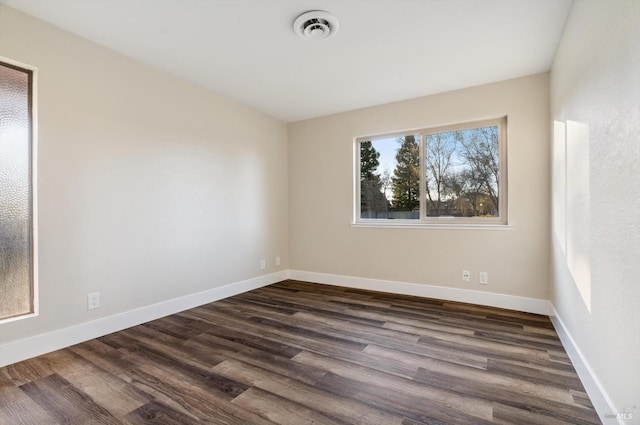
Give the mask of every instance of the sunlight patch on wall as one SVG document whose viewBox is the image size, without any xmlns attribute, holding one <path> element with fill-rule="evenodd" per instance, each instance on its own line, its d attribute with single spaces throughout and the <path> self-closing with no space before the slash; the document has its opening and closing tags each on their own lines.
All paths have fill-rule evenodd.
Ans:
<svg viewBox="0 0 640 425">
<path fill-rule="evenodd" d="M 553 230 L 559 244 L 566 257 L 566 264 L 574 282 L 589 312 L 591 311 L 590 229 L 590 183 L 589 168 L 590 164 L 589 139 L 589 126 L 583 123 L 567 120 L 565 123 L 554 121 L 553 162 Z"/>
<path fill-rule="evenodd" d="M 553 231 L 558 241 L 563 254 L 566 256 L 566 199 L 567 195 L 566 178 L 566 126 L 564 122 L 554 121 L 553 136 L 553 176 L 552 180 L 553 224 Z"/>
</svg>

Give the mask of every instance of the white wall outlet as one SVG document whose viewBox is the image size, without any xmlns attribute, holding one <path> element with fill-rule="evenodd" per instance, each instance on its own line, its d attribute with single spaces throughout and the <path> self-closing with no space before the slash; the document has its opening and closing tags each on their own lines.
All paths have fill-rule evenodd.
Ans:
<svg viewBox="0 0 640 425">
<path fill-rule="evenodd" d="M 479 272 L 479 283 L 482 284 L 488 284 L 488 273 L 486 272 Z"/>
<path fill-rule="evenodd" d="M 88 304 L 88 308 L 89 310 L 99 308 L 101 303 L 100 298 L 100 293 L 98 292 L 94 292 L 96 293 L 92 293 L 88 294 L 87 300 Z"/>
<path fill-rule="evenodd" d="M 279 257 L 276 257 L 275 262 L 276 266 L 280 266 L 281 264 L 281 257 L 277 256 Z"/>
<path fill-rule="evenodd" d="M 462 281 L 467 282 L 471 281 L 470 280 L 470 271 L 464 270 L 462 272 Z"/>
<path fill-rule="evenodd" d="M 260 262 L 260 267 L 261 269 L 265 269 L 266 267 L 266 260 L 264 259 L 263 258 Z"/>
</svg>

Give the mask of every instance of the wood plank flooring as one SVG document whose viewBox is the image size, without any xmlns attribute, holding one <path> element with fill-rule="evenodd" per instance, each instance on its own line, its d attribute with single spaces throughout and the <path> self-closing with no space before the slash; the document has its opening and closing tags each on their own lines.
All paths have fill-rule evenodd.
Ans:
<svg viewBox="0 0 640 425">
<path fill-rule="evenodd" d="M 251 425 L 358 424 L 431 425 L 496 424 L 588 424 L 601 424 L 548 318 L 530 314 L 457 303 L 291 281 L 284 281 L 0 369 L 0 424 L 226 424 Z"/>
</svg>

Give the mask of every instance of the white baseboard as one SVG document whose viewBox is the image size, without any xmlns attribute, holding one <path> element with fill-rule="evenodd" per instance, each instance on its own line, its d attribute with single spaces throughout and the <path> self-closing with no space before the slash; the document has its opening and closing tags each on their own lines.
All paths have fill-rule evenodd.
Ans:
<svg viewBox="0 0 640 425">
<path fill-rule="evenodd" d="M 558 335 L 595 409 L 598 414 L 600 419 L 605 425 L 612 424 L 624 425 L 625 423 L 621 418 L 617 418 L 615 412 L 611 406 L 614 406 L 600 382 L 566 327 L 560 316 L 552 305 L 553 313 L 551 319 Z"/>
<path fill-rule="evenodd" d="M 0 345 L 0 367 L 11 364 L 73 345 L 169 315 L 278 282 L 288 278 L 288 270 L 278 272 L 229 284 L 197 293 L 128 311 L 35 336 Z"/>
<path fill-rule="evenodd" d="M 552 315 L 552 304 L 547 300 L 472 290 L 439 286 L 355 277 L 294 270 L 289 270 L 289 279 L 361 289 L 365 289 L 384 292 L 462 302 L 545 315 Z"/>
</svg>

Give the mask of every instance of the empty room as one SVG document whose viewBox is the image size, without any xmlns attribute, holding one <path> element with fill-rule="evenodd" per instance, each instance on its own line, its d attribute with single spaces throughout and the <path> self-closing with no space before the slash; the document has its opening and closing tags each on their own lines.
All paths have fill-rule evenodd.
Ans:
<svg viewBox="0 0 640 425">
<path fill-rule="evenodd" d="M 0 0 L 0 424 L 231 424 L 235 425 L 392 424 L 635 425 L 640 421 L 640 5 L 637 0 Z"/>
</svg>

